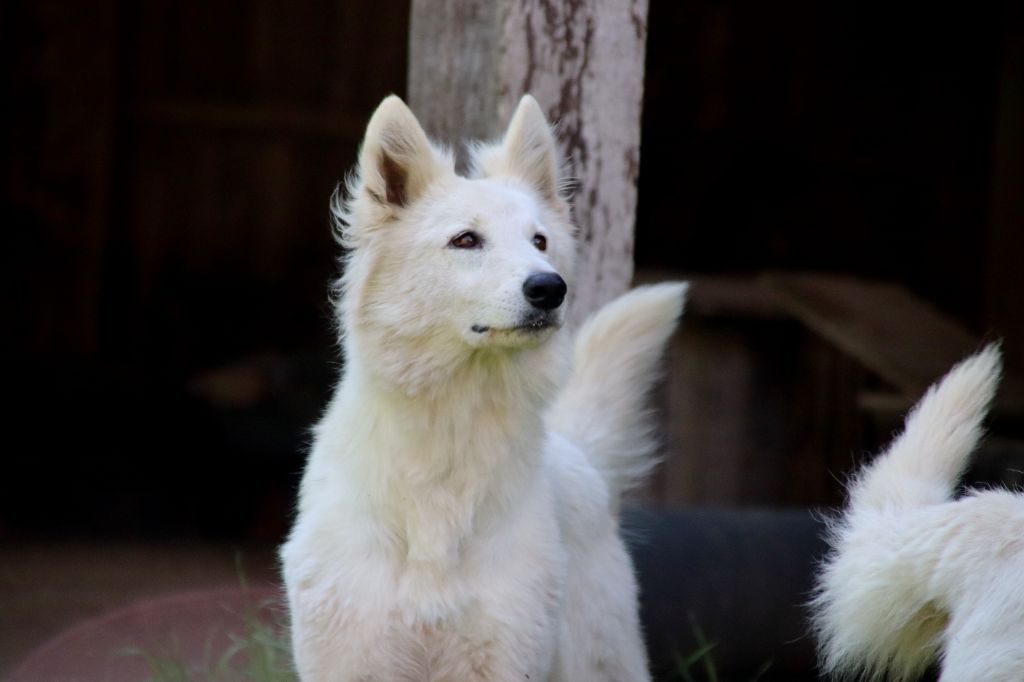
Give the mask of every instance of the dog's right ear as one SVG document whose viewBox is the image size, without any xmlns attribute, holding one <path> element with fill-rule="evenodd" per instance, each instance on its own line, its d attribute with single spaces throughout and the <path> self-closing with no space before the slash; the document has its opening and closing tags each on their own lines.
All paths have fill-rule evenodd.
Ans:
<svg viewBox="0 0 1024 682">
<path fill-rule="evenodd" d="M 501 142 L 476 146 L 474 157 L 474 173 L 488 177 L 512 176 L 524 181 L 535 190 L 551 205 L 560 210 L 567 210 L 566 201 L 562 194 L 563 183 L 558 150 L 554 134 L 540 106 L 532 96 L 526 94 L 521 99 Z"/>
<path fill-rule="evenodd" d="M 418 199 L 432 182 L 445 172 L 452 172 L 450 160 L 435 149 L 410 109 L 399 97 L 392 95 L 383 100 L 370 119 L 360 153 L 359 170 L 360 185 L 358 191 L 384 211 L 392 216 Z"/>
</svg>

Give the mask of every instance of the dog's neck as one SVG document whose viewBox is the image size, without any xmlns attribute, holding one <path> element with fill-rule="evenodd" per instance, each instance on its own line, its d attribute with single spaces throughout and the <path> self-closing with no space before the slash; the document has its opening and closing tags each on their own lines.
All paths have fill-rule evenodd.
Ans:
<svg viewBox="0 0 1024 682">
<path fill-rule="evenodd" d="M 360 350 L 349 338 L 347 370 L 331 411 L 344 421 L 347 441 L 355 447 L 343 465 L 368 506 L 368 511 L 386 525 L 410 564 L 422 564 L 438 571 L 450 570 L 458 562 L 463 541 L 476 533 L 485 533 L 507 515 L 510 506 L 521 502 L 540 464 L 545 435 L 543 415 L 557 382 L 561 339 L 553 339 L 542 347 L 525 350 L 474 351 L 451 368 L 444 381 L 412 393 L 373 371 L 372 366 L 352 355 Z"/>
</svg>

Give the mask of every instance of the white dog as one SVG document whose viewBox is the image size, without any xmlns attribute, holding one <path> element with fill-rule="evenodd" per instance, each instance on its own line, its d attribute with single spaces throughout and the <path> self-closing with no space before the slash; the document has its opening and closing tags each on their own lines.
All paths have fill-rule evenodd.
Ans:
<svg viewBox="0 0 1024 682">
<path fill-rule="evenodd" d="M 649 679 L 638 619 L 635 579 L 618 527 L 619 496 L 651 466 L 651 441 L 642 401 L 683 306 L 684 284 L 665 284 L 637 290 L 608 305 L 583 327 L 572 349 L 563 326 L 566 290 L 571 287 L 575 247 L 553 136 L 535 100 L 524 96 L 501 143 L 476 146 L 470 177 L 457 176 L 451 156 L 433 146 L 408 108 L 396 96 L 385 99 L 370 120 L 347 202 L 335 205 L 348 255 L 337 301 L 346 361 L 343 376 L 317 430 L 301 488 L 298 519 L 281 553 L 291 613 L 295 661 L 303 680 L 617 682 Z"/>
<path fill-rule="evenodd" d="M 1021 682 L 1024 678 L 1024 496 L 1003 490 L 976 491 L 954 501 L 955 487 L 981 434 L 981 424 L 997 384 L 1001 366 L 998 348 L 993 345 L 958 365 L 938 385 L 933 386 L 909 416 L 903 433 L 851 485 L 849 507 L 832 532 L 833 553 L 822 570 L 813 607 L 824 669 L 828 672 L 877 679 L 911 680 L 921 675 L 929 664 L 941 659 L 941 682 Z"/>
</svg>

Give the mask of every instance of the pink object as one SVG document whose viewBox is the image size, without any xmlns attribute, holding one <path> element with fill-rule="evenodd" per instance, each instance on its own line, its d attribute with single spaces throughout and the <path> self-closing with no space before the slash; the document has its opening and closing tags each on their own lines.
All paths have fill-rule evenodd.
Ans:
<svg viewBox="0 0 1024 682">
<path fill-rule="evenodd" d="M 140 682 L 154 676 L 150 665 L 142 656 L 126 654 L 126 650 L 136 650 L 157 656 L 170 658 L 187 666 L 207 665 L 207 669 L 214 667 L 233 643 L 232 635 L 243 636 L 247 633 L 246 615 L 256 615 L 262 623 L 272 624 L 283 611 L 281 590 L 271 587 L 243 589 L 237 586 L 180 593 L 141 601 L 82 622 L 59 634 L 35 650 L 3 680 L 11 682 Z"/>
</svg>

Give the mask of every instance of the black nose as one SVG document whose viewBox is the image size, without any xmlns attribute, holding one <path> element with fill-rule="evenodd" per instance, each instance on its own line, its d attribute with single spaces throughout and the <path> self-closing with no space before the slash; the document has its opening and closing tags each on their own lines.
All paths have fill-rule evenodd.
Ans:
<svg viewBox="0 0 1024 682">
<path fill-rule="evenodd" d="M 557 273 L 548 272 L 530 275 L 525 281 L 523 287 L 523 292 L 527 300 L 534 306 L 543 310 L 553 310 L 562 304 L 567 291 L 567 286 L 565 282 Z"/>
</svg>

